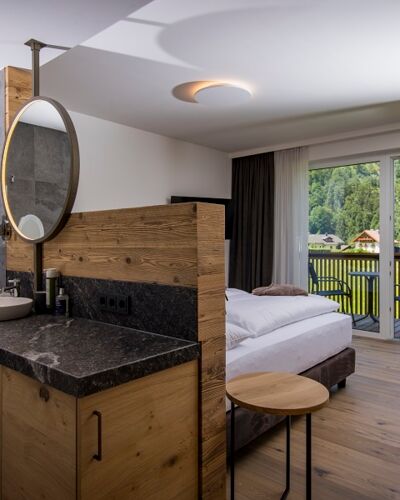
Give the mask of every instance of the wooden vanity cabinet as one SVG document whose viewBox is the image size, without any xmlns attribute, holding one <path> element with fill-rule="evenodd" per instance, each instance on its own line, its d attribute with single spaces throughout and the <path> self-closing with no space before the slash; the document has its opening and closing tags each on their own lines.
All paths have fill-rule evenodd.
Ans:
<svg viewBox="0 0 400 500">
<path fill-rule="evenodd" d="M 52 388 L 42 385 L 38 382 L 15 371 L 3 367 L 1 371 L 2 393 L 2 500 L 43 499 L 71 500 L 76 494 L 76 433 L 76 399 Z"/>
<path fill-rule="evenodd" d="M 192 361 L 98 393 L 79 399 L 47 386 L 7 368 L 2 368 L 2 500 L 48 500 L 147 499 L 197 499 L 198 483 L 198 361 Z"/>
</svg>

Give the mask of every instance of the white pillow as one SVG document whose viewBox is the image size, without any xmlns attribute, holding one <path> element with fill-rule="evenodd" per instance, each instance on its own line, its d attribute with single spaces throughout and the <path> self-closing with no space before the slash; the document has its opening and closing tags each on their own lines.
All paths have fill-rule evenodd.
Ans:
<svg viewBox="0 0 400 500">
<path fill-rule="evenodd" d="M 301 296 L 256 296 L 249 294 L 247 299 L 240 298 L 226 302 L 227 321 L 232 324 L 238 325 L 250 334 L 251 337 L 257 337 L 271 332 L 286 325 L 327 313 L 333 312 L 337 310 L 339 306 L 338 302 L 333 301 L 317 295 Z"/>
<path fill-rule="evenodd" d="M 230 350 L 234 348 L 242 342 L 248 338 L 252 336 L 248 331 L 241 327 L 230 323 L 226 323 L 226 350 Z"/>
<path fill-rule="evenodd" d="M 238 289 L 234 288 L 226 288 L 225 292 L 229 302 L 229 300 L 234 300 L 246 298 L 251 297 L 251 294 L 243 290 Z"/>
</svg>

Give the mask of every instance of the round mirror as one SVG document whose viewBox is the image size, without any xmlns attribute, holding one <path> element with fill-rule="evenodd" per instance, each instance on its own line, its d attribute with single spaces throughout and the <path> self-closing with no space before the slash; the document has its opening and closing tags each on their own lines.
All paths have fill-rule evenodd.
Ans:
<svg viewBox="0 0 400 500">
<path fill-rule="evenodd" d="M 4 204 L 7 216 L 13 228 L 24 240 L 34 243 L 40 243 L 53 237 L 62 227 L 73 206 L 79 178 L 79 155 L 77 139 L 73 124 L 65 108 L 52 99 L 41 97 L 34 97 L 18 112 L 8 133 L 4 148 L 2 162 L 2 191 Z"/>
</svg>

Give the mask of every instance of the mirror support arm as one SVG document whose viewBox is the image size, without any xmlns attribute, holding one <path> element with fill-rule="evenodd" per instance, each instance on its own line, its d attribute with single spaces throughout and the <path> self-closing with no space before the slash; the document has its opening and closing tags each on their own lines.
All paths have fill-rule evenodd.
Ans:
<svg viewBox="0 0 400 500">
<path fill-rule="evenodd" d="M 42 266 L 43 248 L 43 243 L 35 243 L 34 245 L 34 291 L 41 291 L 43 287 L 43 281 L 42 276 L 43 270 Z"/>
<path fill-rule="evenodd" d="M 40 80 L 39 76 L 40 68 L 40 62 L 39 58 L 40 50 L 46 46 L 46 44 L 34 39 L 29 39 L 24 45 L 30 46 L 32 54 L 32 86 L 33 96 L 40 96 Z"/>
<path fill-rule="evenodd" d="M 24 43 L 31 48 L 32 54 L 32 80 L 33 84 L 32 88 L 34 97 L 40 95 L 40 80 L 39 76 L 40 68 L 40 59 L 39 61 L 40 54 L 40 50 L 45 47 L 60 50 L 69 50 L 69 47 L 60 46 L 49 44 L 44 43 L 34 39 L 31 39 Z"/>
</svg>

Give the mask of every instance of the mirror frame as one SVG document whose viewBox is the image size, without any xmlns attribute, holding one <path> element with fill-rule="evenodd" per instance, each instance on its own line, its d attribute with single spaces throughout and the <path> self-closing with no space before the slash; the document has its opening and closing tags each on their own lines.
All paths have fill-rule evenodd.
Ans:
<svg viewBox="0 0 400 500">
<path fill-rule="evenodd" d="M 8 131 L 4 145 L 2 154 L 1 167 L 1 190 L 5 211 L 12 228 L 21 239 L 32 244 L 42 243 L 51 239 L 57 235 L 64 226 L 71 212 L 75 199 L 78 186 L 80 166 L 79 153 L 79 148 L 76 131 L 72 121 L 66 109 L 59 103 L 53 99 L 47 97 L 37 96 L 28 100 L 18 112 L 14 118 Z M 66 198 L 60 214 L 49 233 L 38 239 L 29 239 L 20 231 L 13 217 L 11 209 L 9 205 L 7 194 L 7 168 L 6 166 L 8 153 L 13 133 L 26 109 L 37 101 L 45 101 L 51 104 L 57 110 L 63 121 L 68 136 L 71 152 L 71 156 L 70 175 L 68 189 Z"/>
</svg>

